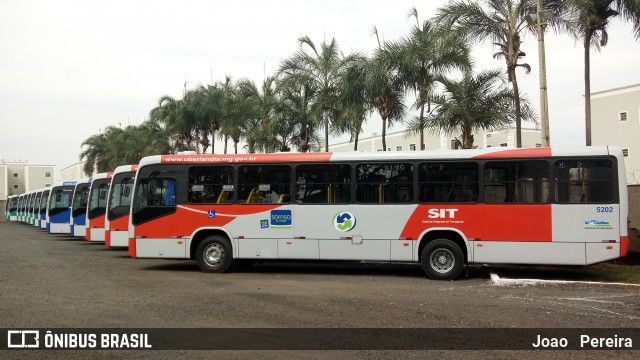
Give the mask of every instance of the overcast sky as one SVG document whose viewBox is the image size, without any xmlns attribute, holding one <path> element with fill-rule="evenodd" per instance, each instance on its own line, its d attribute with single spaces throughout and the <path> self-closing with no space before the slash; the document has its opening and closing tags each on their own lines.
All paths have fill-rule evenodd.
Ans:
<svg viewBox="0 0 640 360">
<path fill-rule="evenodd" d="M 297 50 L 299 37 L 307 35 L 317 44 L 334 36 L 345 54 L 354 51 L 370 52 L 377 45 L 371 31 L 374 24 L 386 40 L 395 40 L 407 35 L 415 20 L 406 17 L 414 5 L 422 19 L 432 17 L 438 7 L 448 1 L 368 0 L 364 1 L 326 0 L 205 1 L 187 0 L 174 1 L 4 0 L 0 2 L 0 160 L 26 160 L 31 164 L 55 165 L 58 171 L 77 162 L 83 140 L 110 125 L 141 124 L 162 95 L 181 97 L 185 81 L 188 88 L 221 80 L 228 74 L 234 79 L 246 77 L 260 83 L 265 75 L 273 74 L 281 61 Z M 547 32 L 547 68 L 552 145 L 584 145 L 583 76 L 583 53 L 581 45 L 567 35 Z M 609 43 L 600 53 L 592 51 L 591 83 L 593 92 L 640 83 L 640 44 L 633 39 L 630 25 L 615 20 L 609 32 Z M 539 96 L 537 43 L 535 37 L 529 35 L 524 38 L 523 50 L 527 53 L 525 60 L 533 67 L 530 74 L 518 73 L 520 87 L 537 109 Z M 475 47 L 476 70 L 503 68 L 503 62 L 491 58 L 496 48 L 485 42 Z M 361 137 L 380 132 L 378 118 L 372 118 Z"/>
</svg>

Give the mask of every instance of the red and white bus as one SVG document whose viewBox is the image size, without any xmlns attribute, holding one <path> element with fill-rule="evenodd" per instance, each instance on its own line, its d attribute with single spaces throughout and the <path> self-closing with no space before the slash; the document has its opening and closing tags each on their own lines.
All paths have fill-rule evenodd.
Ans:
<svg viewBox="0 0 640 360">
<path fill-rule="evenodd" d="M 619 147 L 594 147 L 572 148 L 485 149 L 411 152 L 250 154 L 246 155 L 167 155 L 146 157 L 139 163 L 129 226 L 129 254 L 135 258 L 178 258 L 195 259 L 202 271 L 223 273 L 237 259 L 367 260 L 420 263 L 428 276 L 435 279 L 453 279 L 459 275 L 465 264 L 480 263 L 587 265 L 625 256 L 628 248 L 628 201 L 623 155 Z"/>
<path fill-rule="evenodd" d="M 105 245 L 108 247 L 128 247 L 128 235 L 129 215 L 135 177 L 135 173 L 139 165 L 135 165 L 123 165 L 116 168 L 113 173 L 107 203 L 107 211 L 105 223 Z"/>
<path fill-rule="evenodd" d="M 112 176 L 111 172 L 106 173 L 99 173 L 92 178 L 91 184 L 89 190 L 89 194 L 86 211 L 86 241 L 105 242 L 105 218 L 108 194 Z"/>
<path fill-rule="evenodd" d="M 87 231 L 87 208 L 90 186 L 91 186 L 92 178 L 85 178 L 78 181 L 75 186 L 72 198 L 72 207 L 70 217 L 70 235 L 76 237 L 86 237 Z"/>
</svg>

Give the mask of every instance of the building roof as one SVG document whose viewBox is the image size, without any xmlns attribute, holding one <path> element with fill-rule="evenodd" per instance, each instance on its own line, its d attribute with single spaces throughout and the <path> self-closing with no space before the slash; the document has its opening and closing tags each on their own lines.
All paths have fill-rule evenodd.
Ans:
<svg viewBox="0 0 640 360">
<path fill-rule="evenodd" d="M 623 90 L 630 90 L 636 88 L 638 89 L 636 90 L 640 90 L 640 84 L 633 84 L 635 85 L 631 85 L 620 87 L 614 88 L 596 92 L 592 92 L 591 95 L 599 95 L 617 91 L 627 92 Z"/>
</svg>

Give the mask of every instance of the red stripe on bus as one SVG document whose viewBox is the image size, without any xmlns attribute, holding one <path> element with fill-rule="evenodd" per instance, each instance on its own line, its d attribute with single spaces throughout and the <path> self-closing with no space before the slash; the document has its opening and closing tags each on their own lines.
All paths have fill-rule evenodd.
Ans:
<svg viewBox="0 0 640 360">
<path fill-rule="evenodd" d="M 128 228 L 129 219 L 129 215 L 125 215 L 123 216 L 118 218 L 111 221 L 110 222 L 110 229 L 118 231 L 126 231 Z"/>
<path fill-rule="evenodd" d="M 455 229 L 459 231 L 467 238 L 482 239 L 488 241 L 512 241 L 516 238 L 520 241 L 537 242 L 552 242 L 552 208 L 550 204 L 443 204 L 422 204 L 417 206 L 410 218 L 399 236 L 419 240 L 421 234 L 425 231 L 436 228 Z"/>
<path fill-rule="evenodd" d="M 136 258 L 136 239 L 134 238 L 129 238 L 128 241 L 128 248 L 129 256 L 132 258 Z"/>
<path fill-rule="evenodd" d="M 547 157 L 551 156 L 551 148 L 519 148 L 517 149 L 511 149 L 499 151 L 492 152 L 472 157 L 478 159 L 490 159 L 513 158 L 528 158 Z"/>
<path fill-rule="evenodd" d="M 620 257 L 624 257 L 628 254 L 629 242 L 629 237 L 627 236 L 621 236 L 620 239 Z"/>
<path fill-rule="evenodd" d="M 111 239 L 111 232 L 109 230 L 105 230 L 105 245 L 106 247 L 110 247 Z"/>
<path fill-rule="evenodd" d="M 223 163 L 277 163 L 302 162 L 328 162 L 333 154 L 329 152 L 327 153 L 304 153 L 250 154 L 231 154 L 227 155 L 205 154 L 183 155 L 161 155 L 161 163 L 175 164 L 186 163 L 188 164 L 193 163 L 216 164 Z"/>
<path fill-rule="evenodd" d="M 194 230 L 203 227 L 222 227 L 234 220 L 239 216 L 262 213 L 266 213 L 283 205 L 280 204 L 248 205 L 239 205 L 193 205 L 177 207 L 175 213 L 156 219 L 135 226 L 135 236 L 142 236 L 150 238 L 167 238 L 173 236 L 180 237 L 191 236 Z M 210 218 L 207 212 L 211 210 L 215 211 L 215 216 Z"/>
</svg>

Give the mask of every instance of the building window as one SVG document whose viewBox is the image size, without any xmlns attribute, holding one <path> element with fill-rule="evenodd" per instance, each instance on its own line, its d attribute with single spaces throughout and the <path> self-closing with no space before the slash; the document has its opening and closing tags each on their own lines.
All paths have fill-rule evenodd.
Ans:
<svg viewBox="0 0 640 360">
<path fill-rule="evenodd" d="M 507 143 L 500 143 L 500 147 L 507 147 Z"/>
<path fill-rule="evenodd" d="M 487 148 L 489 148 L 493 146 L 489 144 L 488 146 L 487 144 Z"/>
<path fill-rule="evenodd" d="M 402 151 L 403 150 L 403 146 L 396 146 L 396 151 Z"/>
<path fill-rule="evenodd" d="M 487 138 L 491 138 L 491 134 L 487 134 L 486 136 Z"/>
<path fill-rule="evenodd" d="M 47 184 L 49 183 L 45 184 L 45 187 L 51 187 L 51 184 Z"/>
<path fill-rule="evenodd" d="M 409 144 L 409 150 L 412 151 L 416 151 L 416 144 Z"/>
<path fill-rule="evenodd" d="M 381 147 L 380 149 L 375 150 L 381 152 L 382 151 Z"/>
<path fill-rule="evenodd" d="M 456 139 L 452 139 L 451 142 L 451 149 L 457 149 L 461 146 L 458 145 L 460 145 L 458 140 Z"/>
<path fill-rule="evenodd" d="M 619 112 L 618 115 L 619 121 L 627 121 L 627 119 L 628 115 L 626 111 L 622 112 Z"/>
<path fill-rule="evenodd" d="M 391 151 L 391 148 L 389 147 L 388 146 L 387 151 Z"/>
<path fill-rule="evenodd" d="M 14 178 L 18 178 L 19 176 L 19 174 L 18 173 L 14 173 L 13 176 Z"/>
<path fill-rule="evenodd" d="M 628 157 L 629 155 L 629 150 L 628 148 L 624 148 L 622 149 L 623 155 L 624 157 Z"/>
<path fill-rule="evenodd" d="M 19 188 L 19 185 L 13 185 L 13 189 L 16 190 Z"/>
<path fill-rule="evenodd" d="M 50 178 L 51 177 L 51 173 L 49 172 L 45 172 L 45 176 L 46 178 Z"/>
</svg>

